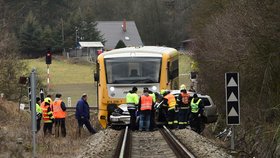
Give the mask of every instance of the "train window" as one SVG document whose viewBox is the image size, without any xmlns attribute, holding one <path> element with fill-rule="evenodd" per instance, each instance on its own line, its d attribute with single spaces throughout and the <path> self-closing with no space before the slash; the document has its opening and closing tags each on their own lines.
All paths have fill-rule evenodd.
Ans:
<svg viewBox="0 0 280 158">
<path fill-rule="evenodd" d="M 107 81 L 107 83 L 112 84 L 128 84 L 135 83 L 133 84 L 140 83 L 157 83 L 159 82 L 160 74 L 161 59 L 159 58 L 146 58 L 138 57 L 136 58 L 118 58 L 106 59 L 105 62 Z"/>
<path fill-rule="evenodd" d="M 168 62 L 168 76 L 170 80 L 171 78 L 171 80 L 177 77 L 178 77 L 179 74 L 178 69 L 178 59 L 175 60 L 171 62 Z"/>
</svg>

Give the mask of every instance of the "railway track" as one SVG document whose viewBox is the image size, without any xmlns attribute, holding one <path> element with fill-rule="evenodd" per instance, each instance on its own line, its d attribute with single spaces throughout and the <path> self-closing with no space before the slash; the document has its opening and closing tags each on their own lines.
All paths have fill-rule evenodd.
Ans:
<svg viewBox="0 0 280 158">
<path fill-rule="evenodd" d="M 158 131 L 148 132 L 139 132 L 137 131 L 133 132 L 128 129 L 128 127 L 127 126 L 125 130 L 123 130 L 117 147 L 115 151 L 116 151 L 114 155 L 115 158 L 140 158 L 145 157 L 162 158 L 166 157 L 167 158 L 177 157 L 181 158 L 187 158 L 185 157 L 193 158 L 195 157 L 190 151 L 186 149 L 182 143 L 175 137 L 176 136 L 164 126 L 163 128 Z"/>
<path fill-rule="evenodd" d="M 75 112 L 76 111 L 76 107 L 67 107 L 67 112 Z M 97 110 L 99 108 L 95 107 L 89 107 L 90 110 Z"/>
<path fill-rule="evenodd" d="M 76 107 L 67 107 L 67 109 L 68 117 L 73 116 L 75 115 Z M 99 109 L 97 107 L 89 107 L 91 112 L 95 112 Z"/>
<path fill-rule="evenodd" d="M 195 158 L 194 154 L 191 153 L 176 137 L 172 132 L 171 134 L 171 131 L 164 126 L 163 125 L 163 129 L 160 129 L 160 131 L 164 138 L 168 143 L 170 147 L 173 151 L 176 156 L 176 157 L 183 158 Z"/>
<path fill-rule="evenodd" d="M 128 128 L 128 126 L 125 126 L 127 127 L 123 130 L 122 131 L 121 135 L 119 139 L 119 140 L 114 156 L 114 158 L 129 158 L 131 154 L 129 148 L 131 144 L 131 139 L 130 141 L 131 136 L 131 132 Z"/>
</svg>

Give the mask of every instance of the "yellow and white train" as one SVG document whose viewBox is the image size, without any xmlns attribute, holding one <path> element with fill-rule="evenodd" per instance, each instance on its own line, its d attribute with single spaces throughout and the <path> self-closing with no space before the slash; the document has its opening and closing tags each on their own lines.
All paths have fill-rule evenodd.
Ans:
<svg viewBox="0 0 280 158">
<path fill-rule="evenodd" d="M 142 47 L 130 47 L 118 49 L 106 52 L 99 55 L 97 61 L 97 71 L 95 74 L 95 79 L 98 84 L 98 118 L 100 123 L 103 128 L 106 128 L 109 123 L 109 116 L 118 105 L 125 103 L 125 97 L 128 92 L 135 85 L 138 89 L 138 94 L 141 95 L 144 87 L 147 87 L 155 92 L 164 89 L 178 89 L 179 82 L 178 73 L 178 54 L 177 50 L 173 48 L 153 46 L 144 46 Z"/>
</svg>

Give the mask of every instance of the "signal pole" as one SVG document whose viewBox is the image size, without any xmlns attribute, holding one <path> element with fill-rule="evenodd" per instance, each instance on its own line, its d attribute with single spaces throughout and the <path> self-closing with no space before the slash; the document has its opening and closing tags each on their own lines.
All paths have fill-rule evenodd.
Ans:
<svg viewBox="0 0 280 158">
<path fill-rule="evenodd" d="M 36 70 L 37 69 L 33 68 L 30 76 L 31 88 L 31 106 L 32 122 L 32 133 L 33 137 L 32 141 L 33 147 L 33 158 L 37 157 L 36 156 L 36 133 L 37 129 L 36 124 L 36 107 L 35 109 L 36 105 Z"/>
<path fill-rule="evenodd" d="M 47 51 L 46 57 L 47 71 L 47 92 L 49 92 L 50 86 L 50 73 L 49 66 L 52 62 L 52 54 L 49 48 Z"/>
<path fill-rule="evenodd" d="M 49 64 L 47 64 L 47 92 L 49 92 L 50 86 L 50 75 Z"/>
</svg>

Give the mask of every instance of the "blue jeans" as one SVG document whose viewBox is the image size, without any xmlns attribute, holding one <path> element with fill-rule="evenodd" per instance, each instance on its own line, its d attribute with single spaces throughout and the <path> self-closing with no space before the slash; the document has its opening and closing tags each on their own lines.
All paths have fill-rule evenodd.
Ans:
<svg viewBox="0 0 280 158">
<path fill-rule="evenodd" d="M 150 122 L 151 112 L 150 110 L 144 110 L 146 111 L 141 111 L 140 114 L 140 119 L 139 130 L 141 131 L 145 129 L 147 131 L 149 131 L 150 126 Z"/>
</svg>

